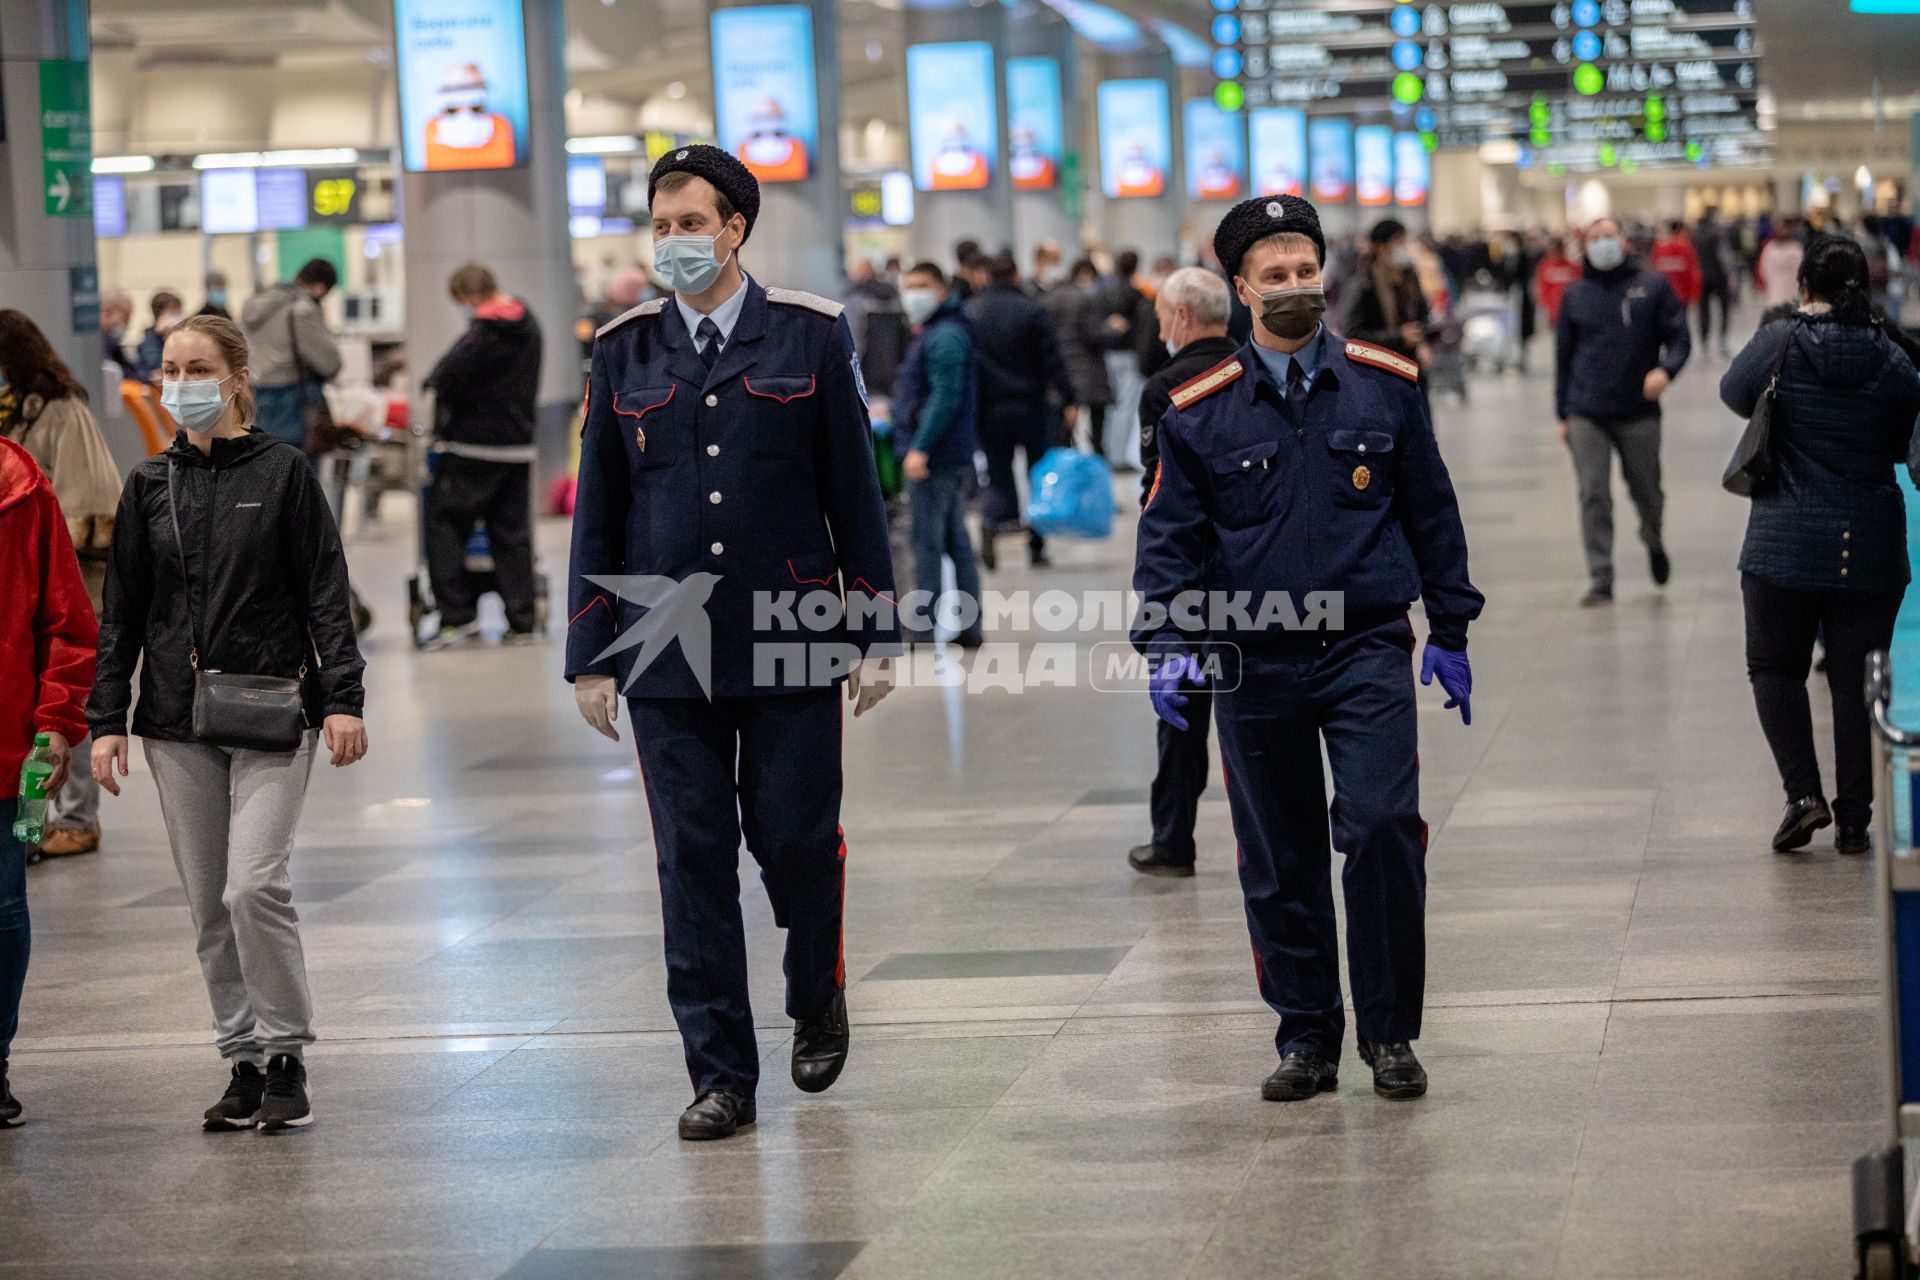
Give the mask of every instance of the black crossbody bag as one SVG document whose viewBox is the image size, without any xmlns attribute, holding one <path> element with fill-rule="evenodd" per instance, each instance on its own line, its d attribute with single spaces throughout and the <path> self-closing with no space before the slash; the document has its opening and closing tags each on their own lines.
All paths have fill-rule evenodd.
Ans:
<svg viewBox="0 0 1920 1280">
<path fill-rule="evenodd" d="M 302 687 L 308 671 L 304 657 L 297 678 L 241 674 L 204 670 L 199 667 L 199 638 L 175 498 L 174 461 L 168 460 L 168 502 L 181 568 L 190 632 L 190 662 L 195 678 L 191 728 L 197 741 L 229 749 L 248 749 L 267 752 L 290 752 L 298 750 L 308 726 Z"/>
<path fill-rule="evenodd" d="M 1778 383 L 1799 323 L 1797 319 L 1789 329 L 1768 383 L 1745 427 L 1723 474 L 1722 488 L 1738 496 L 1750 498 L 1771 484 L 1776 474 L 1776 464 L 1772 433 L 1772 424 L 1778 393 Z"/>
</svg>

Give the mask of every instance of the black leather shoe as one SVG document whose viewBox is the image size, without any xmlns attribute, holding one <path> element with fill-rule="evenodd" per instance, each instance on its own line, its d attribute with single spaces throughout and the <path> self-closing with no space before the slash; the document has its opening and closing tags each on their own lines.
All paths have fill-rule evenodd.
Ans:
<svg viewBox="0 0 1920 1280">
<path fill-rule="evenodd" d="M 755 1101 L 724 1090 L 713 1090 L 699 1096 L 695 1102 L 684 1111 L 678 1122 L 679 1138 L 689 1141 L 718 1140 L 733 1137 L 740 1128 L 753 1125 L 756 1120 Z"/>
<path fill-rule="evenodd" d="M 1396 1100 L 1414 1099 L 1425 1095 L 1428 1085 L 1427 1075 L 1408 1042 L 1381 1044 L 1361 1040 L 1358 1045 L 1361 1058 L 1373 1069 L 1374 1091 L 1381 1097 Z"/>
<path fill-rule="evenodd" d="M 1669 582 L 1671 574 L 1671 565 L 1669 557 L 1664 549 L 1656 548 L 1649 552 L 1651 578 L 1656 585 L 1664 586 Z"/>
<path fill-rule="evenodd" d="M 1859 856 L 1868 854 L 1871 850 L 1871 843 L 1868 830 L 1864 825 L 1858 827 L 1842 824 L 1837 832 L 1835 844 L 1837 852 L 1843 855 Z"/>
<path fill-rule="evenodd" d="M 843 989 L 836 994 L 826 1011 L 819 1018 L 796 1021 L 791 1071 L 794 1084 L 803 1091 L 811 1093 L 823 1092 L 837 1080 L 846 1062 L 850 1041 L 850 1032 Z"/>
<path fill-rule="evenodd" d="M 1180 861 L 1166 857 L 1151 843 L 1132 848 L 1128 855 L 1128 862 L 1136 871 L 1148 876 L 1186 878 L 1195 875 L 1195 865 L 1192 860 Z"/>
<path fill-rule="evenodd" d="M 1827 803 L 1817 794 L 1792 801 L 1787 806 L 1781 823 L 1772 840 L 1772 847 L 1775 852 L 1790 852 L 1803 847 L 1811 841 L 1814 832 L 1832 824 L 1832 818 Z"/>
<path fill-rule="evenodd" d="M 989 527 L 982 529 L 978 559 L 982 568 L 989 572 L 996 571 L 998 566 L 995 544 L 996 529 Z"/>
<path fill-rule="evenodd" d="M 1334 1090 L 1337 1086 L 1337 1063 L 1306 1051 L 1292 1051 L 1283 1056 L 1277 1069 L 1263 1081 L 1261 1092 L 1264 1099 L 1270 1101 L 1296 1101 L 1310 1098 L 1319 1092 Z"/>
</svg>

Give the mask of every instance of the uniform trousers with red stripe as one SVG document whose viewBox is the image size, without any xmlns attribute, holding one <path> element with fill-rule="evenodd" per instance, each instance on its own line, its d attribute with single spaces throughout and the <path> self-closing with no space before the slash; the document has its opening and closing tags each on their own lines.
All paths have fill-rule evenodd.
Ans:
<svg viewBox="0 0 1920 1280">
<path fill-rule="evenodd" d="M 1275 1042 L 1282 1055 L 1299 1049 L 1338 1061 L 1345 1029 L 1331 873 L 1333 850 L 1345 855 L 1342 877 L 1347 913 L 1347 954 L 1358 1036 L 1379 1043 L 1413 1041 L 1420 1033 L 1424 988 L 1425 826 L 1419 814 L 1416 714 L 1411 629 L 1404 616 L 1345 633 L 1296 633 L 1246 649 L 1238 660 L 1238 682 L 1221 679 L 1214 705 L 1260 993 L 1281 1018 Z M 1330 810 L 1322 769 L 1322 739 L 1334 786 Z"/>
<path fill-rule="evenodd" d="M 786 931 L 787 1016 L 798 1020 L 823 1014 L 844 984 L 843 925 L 845 845 L 839 823 L 842 790 L 842 691 L 835 686 L 789 694 L 713 699 L 629 699 L 631 719 L 651 815 L 661 889 L 668 993 L 696 1095 L 722 1088 L 751 1099 L 760 1078 L 738 878 L 742 839 L 759 867 L 776 923 Z"/>
</svg>

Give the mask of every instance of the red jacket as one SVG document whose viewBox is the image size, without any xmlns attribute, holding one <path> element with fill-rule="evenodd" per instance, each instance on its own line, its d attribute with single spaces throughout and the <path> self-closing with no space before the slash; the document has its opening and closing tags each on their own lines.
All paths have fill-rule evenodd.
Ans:
<svg viewBox="0 0 1920 1280">
<path fill-rule="evenodd" d="M 77 743 L 88 732 L 82 710 L 94 676 L 98 628 L 65 523 L 51 486 L 24 448 L 0 437 L 0 801 L 16 797 L 21 766 L 37 732 L 58 732 Z"/>
<path fill-rule="evenodd" d="M 1579 264 L 1555 250 L 1541 259 L 1536 269 L 1534 283 L 1539 302 L 1546 313 L 1549 326 L 1555 325 L 1562 295 L 1570 285 L 1581 278 L 1582 271 Z"/>
<path fill-rule="evenodd" d="M 1661 237 L 1653 244 L 1650 266 L 1666 277 L 1683 304 L 1690 306 L 1699 298 L 1702 286 L 1702 274 L 1698 255 L 1689 237 L 1682 235 Z"/>
</svg>

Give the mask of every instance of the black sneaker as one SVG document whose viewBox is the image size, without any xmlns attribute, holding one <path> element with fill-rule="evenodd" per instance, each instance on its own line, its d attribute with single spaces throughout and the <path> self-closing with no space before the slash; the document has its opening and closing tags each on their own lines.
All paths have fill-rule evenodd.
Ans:
<svg viewBox="0 0 1920 1280">
<path fill-rule="evenodd" d="M 1655 548 L 1650 551 L 1650 571 L 1653 582 L 1657 585 L 1664 586 L 1669 582 L 1671 575 L 1671 565 L 1669 557 L 1663 548 Z"/>
<path fill-rule="evenodd" d="M 0 1129 L 16 1127 L 24 1123 L 26 1118 L 24 1106 L 11 1094 L 8 1076 L 8 1066 L 4 1060 L 0 1060 Z"/>
<path fill-rule="evenodd" d="M 1612 604 L 1614 599 L 1611 587 L 1594 587 L 1589 589 L 1587 593 L 1581 597 L 1579 603 L 1582 608 L 1591 608 L 1608 606 Z"/>
<path fill-rule="evenodd" d="M 247 1061 L 237 1061 L 233 1064 L 230 1082 L 222 1098 L 204 1113 L 204 1130 L 211 1132 L 228 1132 L 252 1129 L 258 1118 L 266 1085 L 266 1078 L 259 1066 Z"/>
<path fill-rule="evenodd" d="M 302 1060 L 288 1054 L 280 1054 L 270 1058 L 265 1076 L 263 1100 L 258 1115 L 258 1126 L 262 1132 L 276 1132 L 310 1125 L 314 1118 L 306 1084 L 307 1076 Z"/>
</svg>

